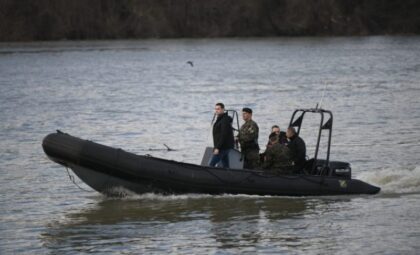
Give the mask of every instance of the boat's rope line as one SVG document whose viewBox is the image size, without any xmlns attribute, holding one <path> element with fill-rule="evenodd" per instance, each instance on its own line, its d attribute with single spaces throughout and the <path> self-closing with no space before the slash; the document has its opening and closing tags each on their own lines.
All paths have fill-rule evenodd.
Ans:
<svg viewBox="0 0 420 255">
<path fill-rule="evenodd" d="M 70 180 L 71 180 L 73 184 L 74 184 L 80 189 L 83 191 L 88 192 L 93 192 L 90 190 L 88 190 L 81 187 L 77 184 L 73 175 L 71 175 L 69 171 L 67 166 L 65 167 Z"/>
<path fill-rule="evenodd" d="M 291 180 L 298 178 L 301 178 L 309 182 L 317 184 L 324 184 L 324 178 L 321 179 L 321 181 L 312 180 L 303 175 L 295 176 L 286 176 L 273 174 L 269 175 L 264 174 L 257 172 L 251 172 L 245 177 L 239 181 L 235 182 L 230 182 L 223 179 L 209 169 L 203 169 L 211 175 L 215 177 L 220 183 L 225 184 L 241 184 L 251 176 L 253 175 L 265 178 L 274 178 L 274 177 Z M 189 167 L 186 167 L 195 170 L 197 170 Z"/>
<path fill-rule="evenodd" d="M 239 181 L 235 182 L 232 182 L 226 181 L 219 177 L 219 176 L 208 169 L 205 169 L 206 171 L 217 179 L 223 184 L 240 184 L 242 183 L 251 176 L 252 173 L 249 174 L 245 177 Z"/>
<path fill-rule="evenodd" d="M 230 182 L 223 179 L 219 176 L 211 171 L 211 169 L 203 168 L 205 169 L 201 169 L 205 171 L 214 177 L 222 184 L 238 184 L 242 183 L 252 175 L 254 173 L 250 173 L 245 177 L 239 181 L 235 182 Z M 198 170 L 196 168 L 186 165 L 182 166 L 184 167 L 194 171 L 196 171 Z M 227 170 L 225 171 L 229 171 L 231 170 Z M 199 170 L 197 171 L 201 171 L 201 170 Z"/>
<path fill-rule="evenodd" d="M 312 183 L 319 184 L 324 184 L 324 178 L 321 179 L 321 181 L 312 180 L 308 178 L 306 177 L 308 176 L 302 175 L 290 176 L 286 176 L 278 174 L 273 174 L 269 175 L 258 173 L 260 172 L 251 173 L 251 174 L 256 175 L 260 177 L 267 178 L 271 178 L 275 177 L 285 179 L 291 180 L 295 179 L 300 178 Z"/>
<path fill-rule="evenodd" d="M 320 181 L 312 180 L 303 175 L 295 176 L 285 176 L 273 174 L 272 175 L 268 175 L 262 174 L 258 172 L 251 172 L 245 177 L 239 181 L 235 182 L 232 182 L 226 181 L 222 179 L 217 175 L 208 169 L 206 169 L 206 171 L 217 179 L 218 179 L 220 183 L 225 184 L 242 184 L 244 181 L 249 179 L 249 177 L 253 175 L 256 176 L 264 178 L 278 178 L 292 180 L 298 178 L 300 178 L 312 183 L 320 185 L 325 185 L 324 181 L 323 177 Z"/>
</svg>

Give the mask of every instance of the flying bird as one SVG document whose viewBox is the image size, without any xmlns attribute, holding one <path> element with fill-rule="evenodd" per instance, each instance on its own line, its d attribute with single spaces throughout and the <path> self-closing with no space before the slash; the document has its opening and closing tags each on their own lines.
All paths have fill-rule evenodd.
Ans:
<svg viewBox="0 0 420 255">
<path fill-rule="evenodd" d="M 186 63 L 190 65 L 191 65 L 192 68 L 194 65 L 192 61 L 187 61 Z"/>
</svg>

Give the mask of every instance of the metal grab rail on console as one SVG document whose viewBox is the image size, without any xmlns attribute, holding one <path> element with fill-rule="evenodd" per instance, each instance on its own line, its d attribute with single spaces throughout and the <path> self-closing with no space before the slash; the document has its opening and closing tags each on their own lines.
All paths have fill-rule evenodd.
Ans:
<svg viewBox="0 0 420 255">
<path fill-rule="evenodd" d="M 328 130 L 329 134 L 328 135 L 328 141 L 326 161 L 325 162 L 320 173 L 322 175 L 325 169 L 328 171 L 328 175 L 332 175 L 332 171 L 329 165 L 330 152 L 332 132 L 333 120 L 333 115 L 331 111 L 318 108 L 313 108 L 309 109 L 296 109 L 292 115 L 289 125 L 289 127 L 293 127 L 297 129 L 296 132 L 299 136 L 304 117 L 306 113 L 313 113 L 320 114 L 320 122 L 317 140 L 314 156 L 314 162 L 311 169 L 311 173 L 315 172 L 316 165 L 318 157 L 319 147 L 323 130 Z M 324 122 L 324 114 L 327 114 L 329 116 L 328 120 Z M 296 119 L 295 117 L 299 115 Z"/>
</svg>

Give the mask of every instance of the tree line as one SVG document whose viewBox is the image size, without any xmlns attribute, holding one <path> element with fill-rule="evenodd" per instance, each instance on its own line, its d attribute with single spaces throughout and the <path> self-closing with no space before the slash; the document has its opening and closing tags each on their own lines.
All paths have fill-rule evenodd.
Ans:
<svg viewBox="0 0 420 255">
<path fill-rule="evenodd" d="M 288 36 L 358 35 L 401 34 L 420 34 L 420 1 L 414 0 L 395 1 L 391 0 L 70 0 L 0 0 L 0 41 L 65 40 L 94 39 L 151 38 L 208 37 Z"/>
</svg>

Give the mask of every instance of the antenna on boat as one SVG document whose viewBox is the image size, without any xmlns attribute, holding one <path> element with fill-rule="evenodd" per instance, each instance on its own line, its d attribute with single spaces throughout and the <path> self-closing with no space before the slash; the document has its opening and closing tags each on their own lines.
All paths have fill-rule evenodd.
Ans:
<svg viewBox="0 0 420 255">
<path fill-rule="evenodd" d="M 324 87 L 322 95 L 320 100 L 319 103 L 318 102 L 315 109 L 318 109 L 318 105 L 320 109 L 322 106 L 322 102 L 324 98 L 325 94 L 328 84 L 328 82 L 326 82 L 325 85 L 325 87 Z"/>
</svg>

